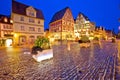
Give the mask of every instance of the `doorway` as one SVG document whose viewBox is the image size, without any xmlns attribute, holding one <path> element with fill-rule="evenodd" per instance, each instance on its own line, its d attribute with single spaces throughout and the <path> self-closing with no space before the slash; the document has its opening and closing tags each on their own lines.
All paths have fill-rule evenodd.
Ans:
<svg viewBox="0 0 120 80">
<path fill-rule="evenodd" d="M 12 39 L 6 39 L 5 47 L 6 46 L 7 47 L 11 47 L 12 45 L 12 41 L 13 43 Z"/>
</svg>

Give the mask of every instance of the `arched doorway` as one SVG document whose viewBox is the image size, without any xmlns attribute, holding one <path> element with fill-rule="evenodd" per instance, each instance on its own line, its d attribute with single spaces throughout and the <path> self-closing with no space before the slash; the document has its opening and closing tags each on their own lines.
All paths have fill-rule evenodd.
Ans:
<svg viewBox="0 0 120 80">
<path fill-rule="evenodd" d="M 11 39 L 6 39 L 5 44 L 6 47 L 11 47 L 13 42 L 13 40 Z"/>
</svg>

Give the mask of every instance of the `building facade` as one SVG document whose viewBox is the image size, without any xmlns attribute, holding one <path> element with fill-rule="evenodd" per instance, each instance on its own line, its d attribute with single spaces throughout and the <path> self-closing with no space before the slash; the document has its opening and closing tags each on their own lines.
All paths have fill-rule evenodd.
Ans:
<svg viewBox="0 0 120 80">
<path fill-rule="evenodd" d="M 106 39 L 108 40 L 112 40 L 113 37 L 115 37 L 115 35 L 113 31 L 111 30 L 105 30 L 106 34 Z"/>
<path fill-rule="evenodd" d="M 13 22 L 10 18 L 10 16 L 2 15 L 0 15 L 0 46 L 11 46 L 13 42 L 13 23 L 12 25 Z"/>
<path fill-rule="evenodd" d="M 72 13 L 69 7 L 67 7 L 63 9 L 54 14 L 54 15 L 51 20 L 49 25 L 50 33 L 52 34 L 51 37 L 51 38 L 58 39 L 67 40 L 65 39 L 70 40 L 74 39 L 74 20 L 72 14 Z"/>
<path fill-rule="evenodd" d="M 44 34 L 44 17 L 42 11 L 35 8 L 31 6 L 28 6 L 24 4 L 17 2 L 13 0 L 12 1 L 12 10 L 11 17 L 13 21 L 13 26 L 14 30 L 13 28 L 14 36 L 14 44 L 19 44 L 17 45 L 22 44 L 33 44 L 36 38 L 40 36 L 43 36 Z"/>
<path fill-rule="evenodd" d="M 80 39 L 82 36 L 86 36 L 90 38 L 90 40 L 93 36 L 93 33 L 95 29 L 95 24 L 94 23 L 89 21 L 88 17 L 86 17 L 83 13 L 79 13 L 76 19 L 75 20 L 74 30 L 75 36 L 76 37 Z"/>
<path fill-rule="evenodd" d="M 99 38 L 99 40 L 106 40 L 107 38 L 106 30 L 101 26 L 97 26 L 95 29 L 94 34 L 94 36 Z"/>
</svg>

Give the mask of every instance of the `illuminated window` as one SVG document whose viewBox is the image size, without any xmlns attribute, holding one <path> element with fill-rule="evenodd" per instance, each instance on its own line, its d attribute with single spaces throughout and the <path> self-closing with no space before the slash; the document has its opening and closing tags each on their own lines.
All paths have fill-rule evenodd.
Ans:
<svg viewBox="0 0 120 80">
<path fill-rule="evenodd" d="M 4 34 L 7 34 L 7 31 L 4 31 Z"/>
<path fill-rule="evenodd" d="M 10 23 L 13 23 L 13 20 L 10 20 Z"/>
<path fill-rule="evenodd" d="M 7 18 L 4 18 L 4 22 L 8 22 Z"/>
</svg>

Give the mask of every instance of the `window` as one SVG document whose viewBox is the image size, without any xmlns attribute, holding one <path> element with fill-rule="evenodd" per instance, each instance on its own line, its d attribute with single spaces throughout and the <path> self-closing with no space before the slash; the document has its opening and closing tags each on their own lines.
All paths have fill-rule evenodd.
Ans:
<svg viewBox="0 0 120 80">
<path fill-rule="evenodd" d="M 12 29 L 12 26 L 8 25 L 3 25 L 3 29 Z"/>
<path fill-rule="evenodd" d="M 31 16 L 35 17 L 34 16 L 34 13 L 32 11 Z"/>
<path fill-rule="evenodd" d="M 34 17 L 34 15 L 35 17 L 34 12 L 29 12 L 29 16 L 30 16 Z"/>
<path fill-rule="evenodd" d="M 7 29 L 11 29 L 11 26 L 9 24 Z"/>
<path fill-rule="evenodd" d="M 35 31 L 35 28 L 33 27 L 29 27 L 29 31 Z"/>
<path fill-rule="evenodd" d="M 3 28 L 6 29 L 6 25 L 3 25 Z"/>
<path fill-rule="evenodd" d="M 25 39 L 23 38 L 22 37 L 21 42 L 25 42 Z"/>
<path fill-rule="evenodd" d="M 21 26 L 21 31 L 25 31 L 25 30 L 24 26 Z"/>
<path fill-rule="evenodd" d="M 34 19 L 30 18 L 29 17 L 29 22 L 30 22 L 34 23 Z"/>
<path fill-rule="evenodd" d="M 24 17 L 22 16 L 21 15 L 20 21 L 24 21 Z"/>
<path fill-rule="evenodd" d="M 42 29 L 38 28 L 38 32 L 42 31 L 40 30 Z"/>
<path fill-rule="evenodd" d="M 7 31 L 4 31 L 4 34 L 7 34 Z"/>
<path fill-rule="evenodd" d="M 13 23 L 13 20 L 10 20 L 10 23 Z"/>
<path fill-rule="evenodd" d="M 40 20 L 39 19 L 38 24 L 40 24 Z"/>
<path fill-rule="evenodd" d="M 8 22 L 7 18 L 4 18 L 4 22 Z"/>
<path fill-rule="evenodd" d="M 11 26 L 8 25 L 7 29 L 11 29 Z"/>
</svg>

